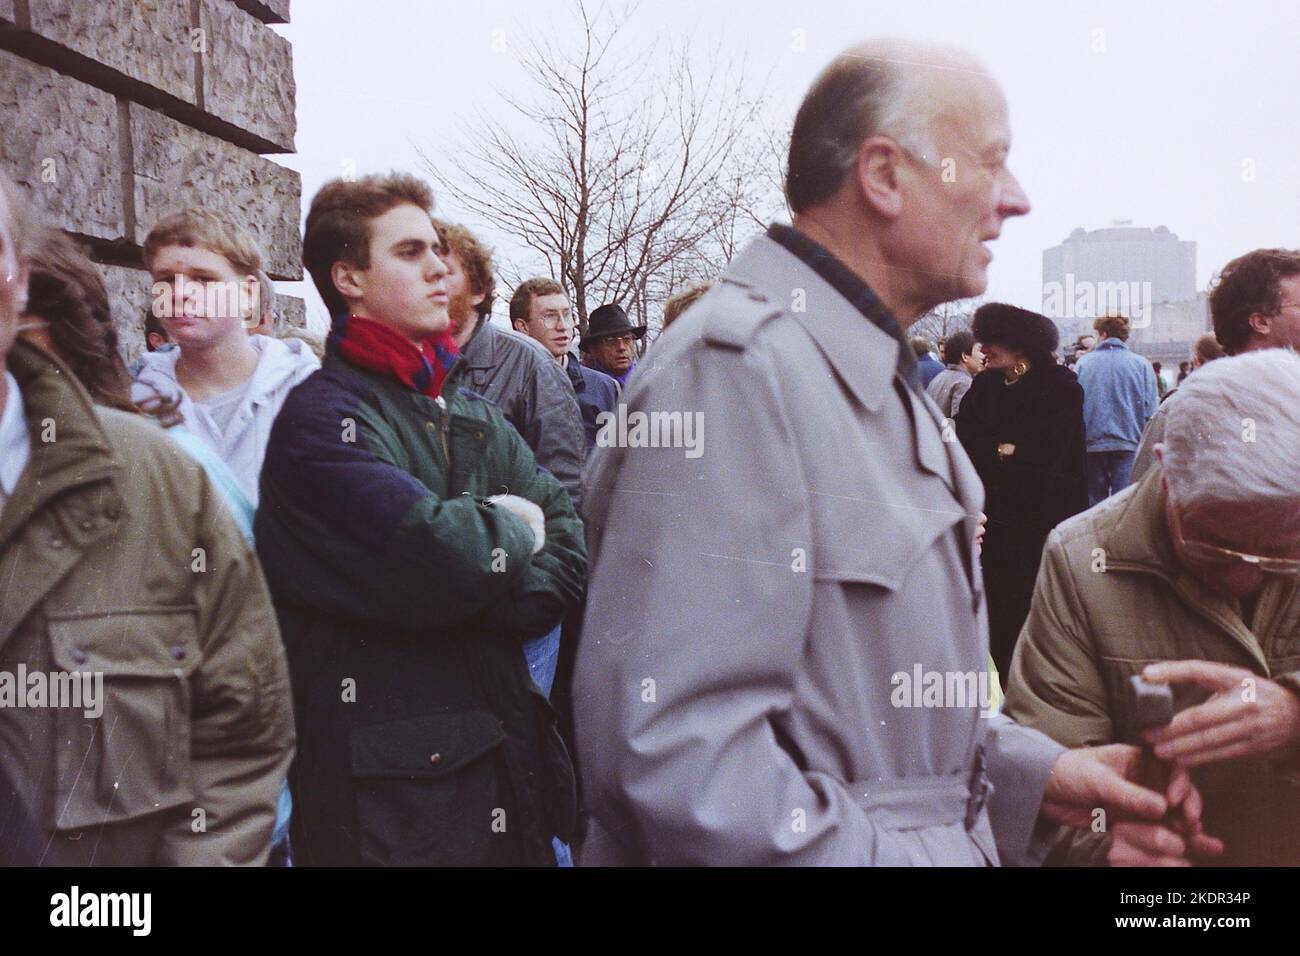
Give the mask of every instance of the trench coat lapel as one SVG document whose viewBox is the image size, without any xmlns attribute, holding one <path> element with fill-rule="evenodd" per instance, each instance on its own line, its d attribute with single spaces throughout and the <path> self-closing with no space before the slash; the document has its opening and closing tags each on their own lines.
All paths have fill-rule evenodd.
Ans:
<svg viewBox="0 0 1300 956">
<path fill-rule="evenodd" d="M 803 261 L 770 238 L 763 236 L 756 239 L 732 261 L 724 276 L 735 283 L 754 289 L 756 299 L 765 296 L 779 308 L 788 312 L 809 334 L 836 373 L 856 399 L 870 412 L 878 410 L 889 391 L 897 364 L 899 343 L 869 320 Z"/>
</svg>

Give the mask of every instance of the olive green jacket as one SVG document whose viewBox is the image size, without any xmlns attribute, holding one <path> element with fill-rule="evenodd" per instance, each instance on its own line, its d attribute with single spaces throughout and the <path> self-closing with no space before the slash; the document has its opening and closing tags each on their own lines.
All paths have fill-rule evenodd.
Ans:
<svg viewBox="0 0 1300 956">
<path fill-rule="evenodd" d="M 19 341 L 6 360 L 23 396 L 32 456 L 0 515 L 0 670 L 12 680 L 20 673 L 90 674 L 90 690 L 102 675 L 102 707 L 64 706 L 70 697 L 41 706 L 0 706 L 0 760 L 17 790 L 17 804 L 4 794 L 6 814 L 22 814 L 40 836 L 40 862 L 47 865 L 263 864 L 268 854 L 277 798 L 293 753 L 294 732 L 285 658 L 261 571 L 251 550 L 200 465 L 148 418 L 96 407 L 65 367 L 43 351 Z"/>
<path fill-rule="evenodd" d="M 1197 659 L 1241 667 L 1295 689 L 1300 682 L 1300 585 L 1273 577 L 1261 592 L 1251 628 L 1244 623 L 1235 600 L 1214 595 L 1184 571 L 1176 560 L 1164 517 L 1165 497 L 1158 468 L 1138 483 L 1057 527 L 1048 538 L 1028 619 L 1021 632 L 1009 680 L 1006 711 L 1020 723 L 1040 730 L 1069 747 L 1127 741 L 1131 712 L 1129 678 L 1154 661 Z M 1295 774 L 1297 752 L 1285 752 L 1262 758 L 1229 761 L 1194 769 L 1191 776 L 1205 797 L 1204 828 L 1227 843 L 1221 865 L 1300 865 L 1300 791 Z M 1103 831 L 1063 835 L 1056 858 L 1071 864 L 1103 863 L 1109 842 Z M 1195 703 L 1205 695 L 1176 690 L 1175 707 Z"/>
</svg>

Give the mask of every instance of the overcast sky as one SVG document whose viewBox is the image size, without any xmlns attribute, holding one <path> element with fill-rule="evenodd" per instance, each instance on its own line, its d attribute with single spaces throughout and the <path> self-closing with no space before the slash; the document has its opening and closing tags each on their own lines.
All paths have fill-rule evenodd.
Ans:
<svg viewBox="0 0 1300 956">
<path fill-rule="evenodd" d="M 1010 163 L 1034 205 L 1029 216 L 1008 222 L 994 248 L 988 297 L 1037 309 L 1041 304 L 1041 251 L 1062 241 L 1077 225 L 1092 230 L 1125 219 L 1138 226 L 1167 226 L 1181 238 L 1196 240 L 1198 289 L 1227 259 L 1258 246 L 1300 247 L 1300 4 L 1290 0 L 1150 0 L 1119 2 L 1084 0 L 924 0 L 908 3 L 829 2 L 825 0 L 650 0 L 633 16 L 636 36 L 692 37 L 698 50 L 717 47 L 744 61 L 755 82 L 767 78 L 769 115 L 787 124 L 812 79 L 841 48 L 861 38 L 889 35 L 956 43 L 981 56 L 1006 88 L 1014 134 Z M 499 110 L 499 94 L 524 90 L 515 55 L 531 31 L 575 43 L 580 33 L 567 0 L 479 0 L 473 4 L 422 0 L 294 0 L 291 25 L 275 28 L 292 41 L 297 88 L 298 154 L 276 158 L 302 174 L 304 215 L 314 190 L 353 163 L 358 174 L 395 168 L 420 171 L 417 144 L 442 161 L 462 144 L 476 112 Z M 325 315 L 313 291 L 304 290 L 317 320 Z M 440 213 L 459 219 L 454 203 L 440 198 Z M 502 237 L 481 230 L 505 252 L 513 251 Z M 505 40 L 504 52 L 493 52 L 493 37 Z"/>
</svg>

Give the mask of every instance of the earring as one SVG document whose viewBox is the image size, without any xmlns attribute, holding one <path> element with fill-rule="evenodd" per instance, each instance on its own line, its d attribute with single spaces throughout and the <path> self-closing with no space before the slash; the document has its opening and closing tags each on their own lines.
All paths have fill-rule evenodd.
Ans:
<svg viewBox="0 0 1300 956">
<path fill-rule="evenodd" d="M 1018 378 L 1023 377 L 1029 368 L 1025 362 L 1021 361 L 1016 363 L 1013 370 Z"/>
</svg>

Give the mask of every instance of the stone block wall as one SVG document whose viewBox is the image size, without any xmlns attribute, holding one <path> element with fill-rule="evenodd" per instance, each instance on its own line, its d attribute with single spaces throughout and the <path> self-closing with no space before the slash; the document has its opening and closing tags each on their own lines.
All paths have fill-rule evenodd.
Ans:
<svg viewBox="0 0 1300 956">
<path fill-rule="evenodd" d="M 83 242 L 101 267 L 128 358 L 143 346 L 142 315 L 150 301 L 148 276 L 143 272 L 139 247 L 153 224 L 166 212 L 188 205 L 208 205 L 244 224 L 260 242 L 269 275 L 278 280 L 302 279 L 300 222 L 300 176 L 265 156 L 294 151 L 295 91 L 290 44 L 267 25 L 289 22 L 288 0 L 0 0 L 0 168 L 27 190 L 44 217 Z M 301 300 L 279 295 L 277 308 L 292 321 L 302 322 L 306 313 Z"/>
</svg>

